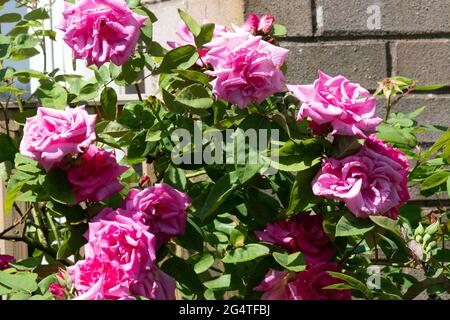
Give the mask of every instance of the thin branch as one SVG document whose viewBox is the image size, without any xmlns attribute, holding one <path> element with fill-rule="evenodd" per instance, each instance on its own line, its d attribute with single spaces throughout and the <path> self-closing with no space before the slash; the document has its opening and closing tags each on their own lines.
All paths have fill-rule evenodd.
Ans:
<svg viewBox="0 0 450 320">
<path fill-rule="evenodd" d="M 418 282 L 412 285 L 407 291 L 404 295 L 403 298 L 405 300 L 412 300 L 415 298 L 422 292 L 429 287 L 432 286 L 439 284 L 442 284 L 447 292 L 450 293 L 450 280 L 444 276 L 441 276 L 437 278 L 428 278 L 420 282 Z"/>
</svg>

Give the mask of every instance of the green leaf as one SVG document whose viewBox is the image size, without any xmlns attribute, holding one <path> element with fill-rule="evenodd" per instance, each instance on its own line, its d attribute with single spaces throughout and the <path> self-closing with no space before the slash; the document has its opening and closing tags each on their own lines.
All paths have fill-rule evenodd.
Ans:
<svg viewBox="0 0 450 320">
<path fill-rule="evenodd" d="M 193 36 L 197 36 L 199 35 L 201 31 L 201 27 L 199 23 L 194 20 L 188 13 L 180 9 L 178 9 L 178 12 L 181 18 L 184 22 L 188 28 L 190 32 L 191 32 L 195 35 Z"/>
<path fill-rule="evenodd" d="M 306 266 L 306 261 L 302 253 L 298 252 L 293 254 L 283 253 L 274 252 L 273 255 L 274 259 L 283 267 L 291 271 L 298 272 L 300 272 L 306 269 L 307 265 Z"/>
<path fill-rule="evenodd" d="M 186 45 L 187 46 L 182 46 L 174 49 L 168 52 L 164 57 L 159 69 L 160 73 L 170 73 L 174 69 L 187 69 L 196 63 L 199 57 L 197 50 L 194 46 Z"/>
<path fill-rule="evenodd" d="M 344 214 L 338 222 L 336 228 L 336 232 L 335 237 L 345 237 L 350 236 L 361 235 L 366 233 L 374 228 L 374 225 L 370 223 L 370 221 L 364 219 L 360 219 L 355 217 L 351 214 Z"/>
<path fill-rule="evenodd" d="M 29 49 L 33 48 L 38 44 L 38 40 L 34 37 L 28 34 L 19 34 L 14 40 L 14 45 L 16 50 L 19 49 Z M 16 51 L 14 51 L 14 54 L 16 54 Z"/>
<path fill-rule="evenodd" d="M 214 215 L 217 211 L 221 204 L 225 202 L 228 197 L 241 187 L 242 187 L 258 173 L 261 167 L 260 165 L 249 165 L 235 171 L 227 173 L 223 177 L 218 180 L 209 193 L 205 201 L 203 206 L 198 210 L 197 214 L 203 221 L 208 218 Z"/>
<path fill-rule="evenodd" d="M 406 147 L 413 147 L 417 145 L 417 138 L 411 133 L 411 129 L 403 129 L 392 126 L 388 124 L 382 123 L 377 128 L 378 131 L 377 136 L 380 139 L 393 144 Z"/>
<path fill-rule="evenodd" d="M 258 244 L 248 244 L 232 251 L 228 251 L 225 256 L 222 260 L 222 262 L 227 263 L 240 263 L 250 261 L 255 259 L 270 254 L 270 249 L 264 245 Z"/>
<path fill-rule="evenodd" d="M 363 146 L 364 142 L 362 142 L 358 139 L 355 137 L 345 136 L 341 136 L 339 135 L 334 138 L 333 142 L 332 151 L 332 157 L 337 159 L 341 159 L 354 154 L 359 151 L 359 149 Z"/>
<path fill-rule="evenodd" d="M 212 40 L 215 28 L 215 24 L 209 23 L 201 26 L 201 30 L 198 36 L 195 37 L 195 42 L 198 48 L 202 48 L 205 44 L 210 42 Z"/>
<path fill-rule="evenodd" d="M 35 178 L 35 176 L 19 171 L 17 171 L 11 178 L 8 182 L 7 187 L 7 191 L 6 198 L 4 204 L 4 209 L 6 213 L 10 212 L 23 186 L 28 182 Z"/>
<path fill-rule="evenodd" d="M 206 253 L 201 256 L 201 258 L 195 263 L 194 267 L 194 271 L 198 274 L 202 273 L 208 270 L 214 263 L 214 259 L 213 255 L 209 253 Z"/>
<path fill-rule="evenodd" d="M 204 85 L 208 85 L 209 81 L 209 77 L 203 73 L 201 72 L 190 70 L 181 70 L 177 69 L 175 70 L 171 70 L 181 76 L 184 79 L 199 83 Z"/>
<path fill-rule="evenodd" d="M 437 85 L 419 86 L 415 86 L 413 87 L 413 91 L 432 91 L 440 89 L 447 87 L 448 87 L 448 84 L 435 84 Z"/>
<path fill-rule="evenodd" d="M 115 120 L 115 119 L 117 115 L 117 103 L 118 99 L 115 90 L 109 87 L 107 87 L 101 92 L 100 102 L 104 115 L 105 119 L 111 120 Z"/>
<path fill-rule="evenodd" d="M 193 291 L 194 293 L 201 294 L 203 291 L 203 286 L 200 280 L 197 275 L 194 271 L 191 265 L 190 265 L 185 261 L 177 257 L 172 257 L 164 262 L 161 268 L 163 271 L 175 278 L 178 283 Z"/>
<path fill-rule="evenodd" d="M 22 292 L 14 292 L 16 293 L 12 293 L 9 297 L 9 300 L 28 300 L 31 296 L 31 294 L 30 293 Z"/>
<path fill-rule="evenodd" d="M 40 265 L 41 265 L 42 261 L 42 256 L 38 258 L 36 257 L 32 257 L 22 260 L 14 262 L 10 262 L 9 265 L 14 268 L 20 271 L 32 271 Z"/>
<path fill-rule="evenodd" d="M 30 78 L 45 79 L 49 77 L 39 71 L 30 69 L 18 69 L 20 70 L 15 71 L 13 75 L 16 77 L 26 77 Z"/>
<path fill-rule="evenodd" d="M 421 191 L 422 191 L 434 188 L 446 182 L 450 176 L 450 171 L 441 171 L 432 175 L 426 179 L 425 179 L 423 183 L 422 182 Z"/>
<path fill-rule="evenodd" d="M 86 219 L 87 218 L 87 214 L 83 208 L 81 206 L 77 205 L 76 206 L 70 205 L 71 206 L 66 205 L 56 202 L 52 202 L 48 201 L 46 205 L 48 209 L 57 214 L 66 218 L 67 222 L 72 223 L 78 223 Z"/>
<path fill-rule="evenodd" d="M 162 94 L 164 102 L 167 108 L 172 112 L 178 114 L 182 114 L 185 110 L 186 109 L 184 105 L 180 103 L 175 101 L 175 97 L 170 93 L 167 91 L 163 89 L 162 90 Z"/>
<path fill-rule="evenodd" d="M 87 243 L 87 241 L 83 235 L 87 230 L 87 225 L 86 224 L 82 225 L 76 225 L 70 227 L 69 235 L 59 248 L 57 252 L 57 260 L 63 260 L 71 256 L 79 251 L 81 247 Z"/>
<path fill-rule="evenodd" d="M 312 204 L 316 203 L 321 199 L 313 194 L 311 185 L 312 181 L 320 168 L 320 163 L 312 167 L 298 172 L 290 194 L 290 201 L 286 213 L 287 216 L 292 216 L 292 215 L 305 210 Z"/>
<path fill-rule="evenodd" d="M 67 92 L 60 84 L 56 83 L 52 83 L 51 81 L 43 80 L 38 88 L 34 94 L 40 101 L 43 106 L 50 108 L 60 109 L 64 109 L 67 105 Z"/>
<path fill-rule="evenodd" d="M 20 14 L 16 13 L 7 13 L 0 16 L 0 23 L 11 23 L 20 21 L 22 17 L 21 16 Z"/>
<path fill-rule="evenodd" d="M 13 140 L 7 135 L 5 134 L 0 134 L 0 151 L 1 149 L 0 156 L 0 162 L 9 161 L 13 162 L 17 151 L 16 147 Z"/>
<path fill-rule="evenodd" d="M 351 276 L 344 274 L 341 273 L 328 271 L 328 274 L 335 278 L 343 280 L 349 284 L 354 290 L 357 290 L 364 294 L 368 299 L 372 299 L 373 296 L 371 291 L 368 289 L 366 285 L 357 279 Z"/>
<path fill-rule="evenodd" d="M 28 59 L 39 54 L 39 52 L 37 49 L 33 48 L 28 48 L 24 49 L 20 49 L 16 51 L 12 54 L 11 59 L 13 61 L 18 61 Z"/>
<path fill-rule="evenodd" d="M 11 274 L 4 271 L 0 271 L 0 284 L 1 284 L 14 290 L 15 291 L 25 291 L 31 293 L 38 289 L 36 281 L 37 277 L 37 274 L 26 272 L 18 272 L 14 274 Z"/>
<path fill-rule="evenodd" d="M 183 170 L 174 166 L 171 163 L 165 172 L 164 177 L 164 182 L 168 184 L 181 191 L 186 191 L 186 187 L 187 181 Z"/>
<path fill-rule="evenodd" d="M 273 27 L 273 36 L 278 37 L 279 37 L 287 35 L 287 30 L 285 26 L 278 24 L 274 24 Z"/>
<path fill-rule="evenodd" d="M 191 217 L 188 217 L 187 222 L 186 229 L 184 234 L 175 238 L 176 243 L 187 249 L 192 250 L 199 252 L 203 252 L 204 248 L 203 238 L 204 236 L 202 230 L 194 221 Z"/>
<path fill-rule="evenodd" d="M 392 232 L 398 236 L 401 237 L 400 231 L 397 228 L 397 221 L 384 216 L 369 216 L 370 220 L 371 220 L 376 224 L 381 227 Z"/>
<path fill-rule="evenodd" d="M 205 87 L 199 84 L 194 84 L 185 88 L 180 92 L 176 98 L 176 101 L 182 104 L 195 109 L 207 109 L 211 107 L 214 101 L 209 93 Z"/>
<path fill-rule="evenodd" d="M 224 274 L 212 280 L 204 282 L 204 286 L 209 289 L 212 290 L 225 290 L 230 288 L 231 282 L 231 275 L 229 274 Z"/>
<path fill-rule="evenodd" d="M 253 188 L 247 188 L 247 196 L 245 200 L 245 205 L 248 212 L 260 225 L 264 225 L 268 223 L 274 222 L 280 210 L 280 205 L 277 199 L 263 191 L 259 189 Z"/>
<path fill-rule="evenodd" d="M 295 172 L 304 170 L 321 163 L 322 149 L 321 145 L 314 139 L 309 139 L 302 141 L 297 141 L 289 140 L 278 150 L 274 150 L 272 153 L 271 162 L 271 166 L 282 171 Z M 279 160 L 272 160 L 277 156 Z"/>
<path fill-rule="evenodd" d="M 138 7 L 140 4 L 140 0 L 128 0 L 126 1 L 130 9 L 131 7 L 132 9 Z"/>
<path fill-rule="evenodd" d="M 52 168 L 47 174 L 44 181 L 43 186 L 45 190 L 52 199 L 60 203 L 74 205 L 76 204 L 76 197 L 67 178 L 66 173 L 62 169 L 58 168 Z"/>
<path fill-rule="evenodd" d="M 245 243 L 246 237 L 246 233 L 236 228 L 231 231 L 230 238 L 230 242 L 235 248 L 242 247 Z"/>
<path fill-rule="evenodd" d="M 50 17 L 47 11 L 42 7 L 35 9 L 26 14 L 24 17 L 27 20 L 42 20 L 49 19 Z"/>
</svg>

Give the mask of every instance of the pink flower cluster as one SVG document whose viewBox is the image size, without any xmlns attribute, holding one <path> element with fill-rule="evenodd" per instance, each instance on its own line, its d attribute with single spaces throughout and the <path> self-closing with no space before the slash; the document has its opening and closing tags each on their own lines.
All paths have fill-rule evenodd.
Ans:
<svg viewBox="0 0 450 320">
<path fill-rule="evenodd" d="M 166 184 L 155 184 L 155 185 L 141 191 L 136 189 L 131 190 L 126 198 L 123 206 L 125 210 L 139 213 L 138 220 L 143 223 L 149 226 L 150 232 L 154 234 L 156 238 L 156 247 L 159 248 L 171 238 L 184 233 L 187 219 L 187 209 L 192 200 L 185 194 L 173 188 Z"/>
<path fill-rule="evenodd" d="M 372 215 L 383 215 L 394 219 L 398 216 L 400 207 L 410 199 L 407 186 L 407 179 L 409 168 L 408 160 L 405 154 L 377 139 L 374 135 L 370 135 L 361 149 L 355 154 L 339 160 L 331 158 L 325 159 L 321 169 L 313 182 L 313 191 L 316 195 L 343 201 L 351 212 L 357 217 L 366 218 Z"/>
<path fill-rule="evenodd" d="M 68 179 L 79 203 L 87 200 L 95 202 L 100 202 L 121 191 L 124 187 L 117 178 L 129 168 L 119 165 L 116 160 L 114 151 L 107 151 L 93 145 L 96 138 L 95 129 L 96 115 L 89 115 L 83 106 L 73 108 L 68 107 L 64 110 L 58 110 L 42 107 L 38 108 L 37 115 L 27 119 L 24 129 L 24 137 L 21 142 L 20 153 L 37 161 L 48 171 L 54 167 L 66 168 Z"/>
<path fill-rule="evenodd" d="M 66 2 L 62 20 L 59 29 L 65 32 L 64 40 L 67 45 L 72 48 L 74 58 L 87 60 L 89 65 L 95 64 L 98 68 L 105 63 L 110 61 L 117 65 L 121 65 L 125 63 L 135 51 L 136 45 L 140 35 L 140 28 L 144 26 L 147 17 L 142 16 L 134 12 L 129 8 L 124 0 L 83 0 L 73 4 Z"/>
<path fill-rule="evenodd" d="M 132 299 L 136 296 L 142 296 L 152 299 L 161 300 L 174 299 L 176 281 L 157 267 L 156 260 L 156 250 L 171 238 L 184 233 L 187 216 L 186 210 L 190 203 L 190 198 L 186 195 L 165 184 L 158 184 L 145 190 L 132 190 L 127 197 L 123 207 L 115 210 L 108 208 L 101 211 L 89 224 L 89 229 L 85 236 L 88 240 L 85 250 L 85 260 L 78 261 L 75 266 L 68 268 L 69 274 L 75 287 L 80 295 L 75 299 L 82 300 L 117 300 Z"/>
<path fill-rule="evenodd" d="M 311 120 L 310 127 L 315 134 L 328 134 L 329 127 L 333 129 L 332 135 L 340 135 L 353 136 L 365 139 L 365 144 L 356 154 L 348 156 L 343 159 L 328 158 L 324 160 L 322 168 L 313 182 L 313 191 L 315 195 L 343 201 L 349 210 L 357 217 L 366 218 L 372 215 L 382 215 L 396 219 L 400 208 L 409 198 L 407 186 L 407 176 L 409 172 L 409 165 L 406 155 L 400 151 L 386 144 L 371 134 L 382 121 L 376 114 L 376 101 L 367 90 L 356 84 L 352 83 L 343 76 L 331 77 L 319 70 L 319 78 L 311 85 L 288 85 L 288 89 L 302 102 L 298 115 L 298 120 L 307 118 Z"/>
<path fill-rule="evenodd" d="M 281 220 L 275 223 L 267 225 L 265 231 L 256 231 L 255 233 L 259 240 L 276 244 L 286 249 L 291 253 L 302 252 L 309 264 L 314 264 L 323 261 L 331 260 L 335 253 L 335 249 L 330 246 L 331 242 L 322 227 L 323 218 L 319 215 L 314 215 L 310 212 L 306 212 L 300 214 L 289 220 Z"/>
<path fill-rule="evenodd" d="M 271 269 L 266 275 L 262 283 L 253 290 L 257 291 L 264 292 L 261 298 L 263 300 L 351 300 L 351 290 L 346 290 L 324 289 L 325 287 L 342 282 L 342 280 L 335 278 L 328 274 L 329 271 L 337 272 L 338 268 L 337 263 L 329 262 L 323 262 L 309 266 L 305 271 L 294 274 L 284 271 L 278 271 Z"/>
<path fill-rule="evenodd" d="M 289 50 L 275 46 L 268 42 L 264 41 L 260 35 L 254 36 L 258 32 L 267 33 L 271 28 L 274 22 L 274 18 L 268 15 L 261 18 L 252 14 L 242 28 L 234 26 L 232 31 L 223 26 L 216 26 L 212 41 L 199 50 L 201 58 L 199 65 L 208 64 L 214 69 L 204 73 L 216 78 L 211 83 L 215 97 L 232 103 L 243 109 L 247 107 L 252 103 L 260 103 L 273 94 L 281 91 L 286 78 L 280 68 L 284 65 Z M 194 36 L 182 22 L 177 33 L 181 41 L 177 42 L 172 41 L 167 43 L 172 47 L 189 44 L 195 45 Z"/>
<path fill-rule="evenodd" d="M 322 125 L 329 124 L 333 129 L 333 134 L 356 136 L 362 138 L 366 138 L 365 131 L 373 131 L 383 120 L 376 116 L 376 99 L 372 97 L 368 91 L 357 84 L 352 83 L 343 76 L 331 77 L 319 70 L 319 79 L 316 80 L 313 85 L 287 85 L 288 89 L 303 103 L 298 114 L 298 120 L 306 118 L 310 118 L 315 125 Z"/>
<path fill-rule="evenodd" d="M 335 300 L 350 299 L 351 295 L 349 290 L 343 290 L 345 291 L 322 289 L 329 285 L 342 282 L 330 276 L 326 271 L 338 271 L 337 264 L 331 261 L 337 251 L 331 245 L 331 241 L 322 228 L 323 218 L 319 215 L 308 212 L 300 214 L 293 218 L 288 220 L 282 220 L 272 224 L 267 225 L 265 230 L 260 232 L 255 232 L 259 240 L 272 243 L 287 249 L 289 253 L 301 252 L 305 257 L 307 264 L 307 269 L 294 275 L 289 272 L 282 272 L 270 269 L 262 283 L 253 290 L 264 292 L 262 296 L 262 300 Z"/>
</svg>

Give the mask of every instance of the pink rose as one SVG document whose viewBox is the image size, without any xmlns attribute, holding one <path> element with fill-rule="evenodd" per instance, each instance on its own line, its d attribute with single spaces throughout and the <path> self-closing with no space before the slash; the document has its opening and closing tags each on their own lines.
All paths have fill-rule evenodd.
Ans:
<svg viewBox="0 0 450 320">
<path fill-rule="evenodd" d="M 109 261 L 114 260 L 121 264 L 122 268 L 130 278 L 136 278 L 141 273 L 151 269 L 156 258 L 155 239 L 154 235 L 148 231 L 148 227 L 132 219 L 133 213 L 120 209 L 114 210 L 110 208 L 105 208 L 93 218 L 89 224 L 89 229 L 85 235 L 89 242 L 85 247 L 85 254 L 86 258 L 101 257 Z"/>
<path fill-rule="evenodd" d="M 15 258 L 13 256 L 7 255 L 0 255 L 0 271 L 4 270 L 9 268 L 9 263 L 15 262 Z"/>
<path fill-rule="evenodd" d="M 195 38 L 193 34 L 191 33 L 189 29 L 182 20 L 179 24 L 178 29 L 176 33 L 180 40 L 178 41 L 168 41 L 167 43 L 172 49 L 177 48 L 181 46 L 190 45 L 196 47 Z M 215 28 L 212 39 L 213 40 L 227 32 L 228 32 L 227 27 L 222 25 L 215 25 Z M 200 58 L 197 63 L 198 65 L 203 66 L 202 58 L 204 58 L 209 49 L 204 48 L 200 48 L 199 51 Z"/>
<path fill-rule="evenodd" d="M 64 110 L 59 110 L 41 107 L 37 111 L 37 115 L 27 119 L 24 129 L 24 135 L 20 145 L 20 154 L 38 161 L 48 172 L 53 166 L 59 165 L 65 156 L 75 154 L 86 151 L 89 147 L 96 140 L 95 129 L 96 115 L 89 115 L 85 110 L 84 106 L 73 108 L 68 107 Z"/>
<path fill-rule="evenodd" d="M 141 191 L 136 189 L 131 189 L 125 200 L 124 207 L 126 210 L 139 213 L 134 215 L 135 220 L 141 221 L 149 227 L 150 232 L 155 235 L 158 248 L 165 243 L 171 238 L 183 234 L 185 230 L 187 215 L 187 209 L 191 202 L 189 196 L 177 190 L 166 184 L 156 184 L 152 186 Z"/>
<path fill-rule="evenodd" d="M 331 241 L 324 231 L 322 226 L 323 218 L 319 215 L 314 215 L 310 212 L 306 213 L 302 213 L 289 220 L 282 220 L 272 224 L 267 224 L 265 231 L 256 231 L 255 233 L 259 240 L 276 244 L 281 246 L 292 252 L 302 252 L 305 257 L 308 264 L 315 264 L 322 261 L 328 261 L 333 257 L 336 251 L 331 246 Z"/>
<path fill-rule="evenodd" d="M 75 265 L 70 267 L 67 269 L 73 284 L 79 295 L 75 300 L 118 300 L 130 295 L 130 279 L 120 262 L 113 260 L 109 261 L 98 257 L 78 261 Z"/>
<path fill-rule="evenodd" d="M 62 299 L 64 299 L 64 290 L 60 283 L 54 283 L 49 286 L 49 290 L 55 298 Z"/>
<path fill-rule="evenodd" d="M 361 149 L 355 154 L 340 160 L 329 158 L 324 160 L 321 170 L 313 181 L 312 189 L 315 195 L 343 201 L 351 212 L 357 217 L 366 218 L 372 215 L 383 215 L 396 220 L 402 204 L 410 199 L 407 186 L 407 177 L 409 170 L 408 160 L 405 154 L 377 139 L 374 135 L 370 135 Z"/>
<path fill-rule="evenodd" d="M 174 299 L 175 280 L 157 268 L 155 261 L 155 242 L 154 235 L 148 232 L 148 227 L 132 219 L 134 213 L 120 209 L 114 210 L 107 208 L 99 213 L 89 224 L 89 230 L 85 235 L 89 242 L 85 247 L 85 260 L 80 261 L 74 266 L 67 268 L 75 287 L 80 295 L 76 299 L 83 300 L 128 300 L 133 298 L 129 296 L 144 296 L 150 299 Z"/>
<path fill-rule="evenodd" d="M 372 97 L 368 91 L 357 84 L 352 83 L 343 76 L 331 77 L 319 70 L 319 79 L 316 80 L 313 85 L 287 85 L 288 89 L 303 103 L 297 116 L 298 120 L 306 118 L 310 118 L 314 122 L 319 125 L 330 123 L 333 129 L 333 134 L 356 136 L 366 138 L 364 131 L 373 131 L 383 120 L 375 115 L 376 109 L 376 99 Z"/>
<path fill-rule="evenodd" d="M 128 167 L 119 165 L 116 160 L 114 151 L 109 152 L 91 145 L 87 151 L 68 169 L 67 176 L 70 183 L 76 195 L 78 203 L 88 200 L 95 202 L 99 202 L 108 198 L 116 193 L 120 192 L 124 187 L 118 180 L 119 176 L 129 169 Z"/>
<path fill-rule="evenodd" d="M 255 35 L 260 31 L 260 32 L 265 33 L 265 34 L 269 32 L 275 22 L 275 17 L 271 15 L 265 15 L 260 18 L 259 16 L 253 13 L 248 16 L 248 17 L 242 29 Z"/>
<path fill-rule="evenodd" d="M 105 63 L 111 61 L 117 65 L 123 65 L 133 55 L 140 35 L 140 28 L 143 27 L 147 18 L 131 11 L 124 0 L 81 0 L 75 4 L 65 3 L 65 9 L 63 13 L 63 18 L 59 27 L 65 33 L 64 40 L 68 46 L 72 48 L 73 52 L 74 58 L 87 60 L 88 65 L 95 64 L 98 68 Z"/>
<path fill-rule="evenodd" d="M 264 292 L 265 293 L 261 296 L 261 300 L 290 300 L 290 293 L 287 286 L 290 275 L 290 272 L 283 272 L 270 269 L 266 275 L 264 279 L 259 285 L 253 289 L 256 291 Z"/>
<path fill-rule="evenodd" d="M 323 262 L 311 266 L 296 275 L 294 280 L 288 284 L 291 300 L 351 300 L 351 290 L 343 290 L 323 289 L 324 287 L 343 282 L 341 279 L 334 278 L 326 272 L 331 271 L 337 272 L 338 268 L 336 263 Z"/>
<path fill-rule="evenodd" d="M 138 278 L 131 286 L 131 292 L 136 296 L 143 296 L 155 300 L 175 300 L 176 283 L 175 279 L 165 273 L 155 266 L 149 272 L 145 273 L 140 273 Z"/>
<path fill-rule="evenodd" d="M 238 106 L 242 109 L 246 108 L 250 103 L 260 103 L 273 94 L 281 91 L 285 80 L 283 73 L 280 69 L 283 65 L 289 51 L 273 45 L 267 42 L 262 40 L 260 36 L 255 37 L 247 32 L 240 30 L 233 32 L 229 32 L 215 39 L 205 46 L 211 50 L 206 55 L 204 61 L 212 66 L 215 71 L 208 71 L 207 74 L 216 77 L 211 83 L 216 98 L 225 100 Z"/>
</svg>

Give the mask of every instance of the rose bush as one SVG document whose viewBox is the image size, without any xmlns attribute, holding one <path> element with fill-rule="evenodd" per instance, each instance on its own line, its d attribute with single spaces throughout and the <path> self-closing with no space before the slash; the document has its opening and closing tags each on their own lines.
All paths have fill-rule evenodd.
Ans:
<svg viewBox="0 0 450 320">
<path fill-rule="evenodd" d="M 448 209 L 441 203 L 429 214 L 409 199 L 412 189 L 426 197 L 450 192 L 450 133 L 447 128 L 416 122 L 424 107 L 408 114 L 394 110 L 399 100 L 411 92 L 439 89 L 444 86 L 421 87 L 414 81 L 400 76 L 384 79 L 374 94 L 341 75 L 328 75 L 321 71 L 314 84 L 286 84 L 285 73 L 289 51 L 281 47 L 277 39 L 287 33 L 271 14 L 261 17 L 251 14 L 242 26 L 216 26 L 212 23 L 199 23 L 180 9 L 181 25 L 168 50 L 154 41 L 152 25 L 158 18 L 137 1 L 109 0 L 84 0 L 66 5 L 60 27 L 75 59 L 84 60 L 95 75 L 90 79 L 56 70 L 12 69 L 6 62 L 28 58 L 55 38 L 54 30 L 46 30 L 47 10 L 30 1 L 28 15 L 2 17 L 16 24 L 12 32 L 1 36 L 0 91 L 7 96 L 1 103 L 7 131 L 0 134 L 0 178 L 6 183 L 5 212 L 15 211 L 18 218 L 0 232 L 0 239 L 25 242 L 33 257 L 17 261 L 11 256 L 0 255 L 0 292 L 9 299 L 87 300 L 244 299 L 288 300 L 412 299 L 425 290 L 430 297 L 440 299 L 449 288 Z M 136 88 L 138 100 L 121 103 L 111 85 Z M 159 81 L 154 97 L 142 94 L 140 84 L 150 75 Z M 441 136 L 432 147 L 419 144 L 417 134 L 439 132 Z M 29 82 L 31 78 L 39 79 L 38 88 L 28 96 L 16 86 L 17 82 Z M 8 106 L 15 101 L 20 113 L 12 117 Z M 421 270 L 424 280 L 415 279 L 407 270 Z M 30 33 L 24 24 L 46 31 Z M 43 275 L 41 265 L 45 263 L 52 274 Z M 23 38 L 27 38 L 32 46 L 23 49 Z M 376 285 L 369 283 L 378 269 Z M 13 133 L 13 123 L 20 129 Z"/>
</svg>

